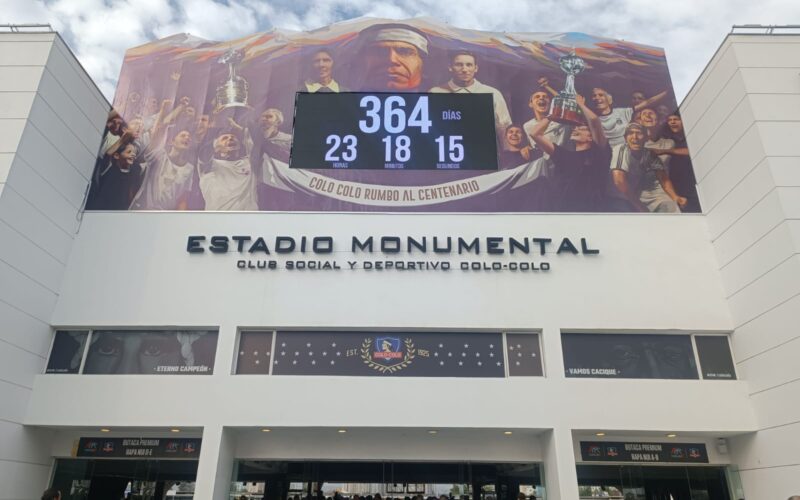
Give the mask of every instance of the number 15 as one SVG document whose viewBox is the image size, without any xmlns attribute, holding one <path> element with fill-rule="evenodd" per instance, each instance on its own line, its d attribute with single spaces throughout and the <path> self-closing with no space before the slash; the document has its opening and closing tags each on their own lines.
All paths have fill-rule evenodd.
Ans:
<svg viewBox="0 0 800 500">
<path fill-rule="evenodd" d="M 449 136 L 449 150 L 447 155 L 450 162 L 459 162 L 463 161 L 465 152 L 463 144 L 460 144 L 464 137 L 459 135 L 460 136 Z M 440 136 L 435 139 L 438 145 L 439 162 L 445 162 L 445 136 Z"/>
</svg>

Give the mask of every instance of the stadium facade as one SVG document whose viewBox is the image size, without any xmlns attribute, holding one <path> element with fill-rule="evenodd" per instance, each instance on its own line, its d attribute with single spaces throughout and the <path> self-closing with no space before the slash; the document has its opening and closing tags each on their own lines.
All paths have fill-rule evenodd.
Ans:
<svg viewBox="0 0 800 500">
<path fill-rule="evenodd" d="M 19 30 L 0 34 L 0 430 L 0 499 L 32 499 L 52 485 L 69 498 L 284 498 L 321 491 L 399 497 L 445 493 L 483 499 L 514 499 L 518 492 L 551 500 L 584 498 L 765 499 L 800 494 L 797 448 L 800 441 L 800 342 L 796 327 L 800 306 L 800 142 L 799 36 L 779 32 L 732 33 L 726 38 L 680 107 L 703 211 L 699 214 L 581 213 L 473 210 L 358 213 L 347 209 L 294 211 L 83 210 L 111 107 L 57 33 Z"/>
</svg>

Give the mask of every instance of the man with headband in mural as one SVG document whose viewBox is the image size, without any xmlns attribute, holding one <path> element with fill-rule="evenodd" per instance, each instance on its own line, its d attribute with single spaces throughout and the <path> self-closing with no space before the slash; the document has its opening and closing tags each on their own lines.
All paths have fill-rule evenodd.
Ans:
<svg viewBox="0 0 800 500">
<path fill-rule="evenodd" d="M 492 94 L 494 111 L 495 127 L 499 149 L 504 150 L 509 149 L 505 141 L 505 135 L 512 122 L 504 96 L 499 90 L 483 83 L 475 78 L 479 69 L 476 54 L 465 50 L 455 51 L 451 56 L 449 69 L 452 78 L 444 85 L 434 87 L 430 89 L 430 93 L 481 93 Z"/>
<path fill-rule="evenodd" d="M 402 91 L 409 92 L 420 91 L 423 77 L 424 57 L 428 55 L 428 40 L 422 32 L 410 26 L 401 24 L 375 25 L 361 32 L 359 36 L 365 38 L 366 82 L 366 89 L 378 91 Z"/>
</svg>

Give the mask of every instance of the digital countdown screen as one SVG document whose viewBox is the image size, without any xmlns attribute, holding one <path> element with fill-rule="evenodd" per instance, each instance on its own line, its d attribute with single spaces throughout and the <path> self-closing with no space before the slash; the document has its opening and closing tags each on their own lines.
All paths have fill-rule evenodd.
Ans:
<svg viewBox="0 0 800 500">
<path fill-rule="evenodd" d="M 358 93 L 297 93 L 294 123 L 294 140 L 292 148 L 290 168 L 357 170 L 497 170 L 497 149 L 492 94 Z"/>
</svg>

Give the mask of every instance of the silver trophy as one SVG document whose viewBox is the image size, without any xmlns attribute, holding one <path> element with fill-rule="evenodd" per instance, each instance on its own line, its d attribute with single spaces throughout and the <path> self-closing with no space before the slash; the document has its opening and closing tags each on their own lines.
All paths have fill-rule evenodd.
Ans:
<svg viewBox="0 0 800 500">
<path fill-rule="evenodd" d="M 216 97 L 217 105 L 222 109 L 234 107 L 247 107 L 248 91 L 248 82 L 243 78 L 237 75 L 237 65 L 244 59 L 244 54 L 240 51 L 230 49 L 218 59 L 219 64 L 228 64 L 229 79 L 216 89 Z"/>
<path fill-rule="evenodd" d="M 548 119 L 561 123 L 574 125 L 584 123 L 583 117 L 578 105 L 576 98 L 577 93 L 575 89 L 575 76 L 585 69 L 585 63 L 583 59 L 577 56 L 573 50 L 570 54 L 559 58 L 559 63 L 561 68 L 567 75 L 564 89 L 557 96 L 552 99 Z"/>
</svg>

